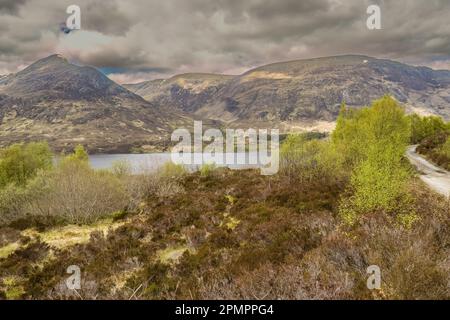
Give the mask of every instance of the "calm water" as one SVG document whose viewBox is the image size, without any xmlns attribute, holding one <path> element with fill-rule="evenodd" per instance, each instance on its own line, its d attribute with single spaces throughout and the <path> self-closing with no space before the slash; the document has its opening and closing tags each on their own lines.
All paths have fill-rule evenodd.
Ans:
<svg viewBox="0 0 450 320">
<path fill-rule="evenodd" d="M 166 163 L 171 161 L 171 153 L 150 153 L 146 154 L 108 154 L 90 155 L 89 158 L 91 166 L 96 169 L 110 169 L 114 163 L 120 161 L 126 161 L 131 167 L 134 173 L 153 172 Z M 257 168 L 261 166 L 257 165 L 238 164 L 240 165 L 227 165 L 228 168 L 235 169 Z M 198 169 L 199 165 L 188 165 L 186 166 L 189 170 L 194 171 Z M 206 156 L 204 156 L 204 163 L 208 163 L 213 162 Z M 246 153 L 238 153 L 236 157 L 245 157 Z M 248 153 L 246 160 L 250 154 L 250 156 L 254 156 L 258 153 Z M 197 158 L 203 155 L 199 153 L 193 156 Z M 224 157 L 224 154 L 220 155 Z"/>
</svg>

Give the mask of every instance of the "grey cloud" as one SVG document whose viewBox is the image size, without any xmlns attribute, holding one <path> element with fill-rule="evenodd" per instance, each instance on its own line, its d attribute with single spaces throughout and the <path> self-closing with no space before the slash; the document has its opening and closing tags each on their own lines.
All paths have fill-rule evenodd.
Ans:
<svg viewBox="0 0 450 320">
<path fill-rule="evenodd" d="M 24 4 L 27 0 L 0 0 L 0 14 L 17 14 L 18 11 L 20 6 Z"/>
<path fill-rule="evenodd" d="M 96 0 L 85 4 L 81 9 L 83 13 L 83 28 L 90 30 L 94 30 L 105 34 L 122 35 L 126 34 L 126 33 L 133 24 L 133 20 L 122 11 L 120 9 L 116 1 L 112 1 Z"/>
<path fill-rule="evenodd" d="M 119 52 L 112 49 L 108 49 L 90 53 L 82 54 L 76 57 L 81 62 L 98 67 L 125 68 L 134 68 L 137 70 L 142 69 L 146 62 L 146 58 L 141 57 L 130 54 L 122 54 Z"/>
<path fill-rule="evenodd" d="M 170 0 L 113 0 L 109 1 L 91 0 L 77 0 L 82 10 L 82 31 L 73 37 L 58 34 L 58 24 L 66 18 L 65 8 L 73 1 L 29 0 L 22 2 L 20 11 L 21 19 L 14 17 L 14 9 L 9 9 L 0 37 L 0 56 L 3 61 L 16 61 L 21 64 L 58 51 L 79 62 L 103 68 L 125 68 L 142 75 L 144 69 L 161 68 L 161 73 L 173 73 L 194 71 L 209 72 L 229 72 L 276 61 L 351 53 L 357 53 L 433 65 L 434 57 L 440 56 L 445 61 L 450 60 L 450 25 L 447 20 L 450 15 L 450 2 L 446 0 L 336 0 Z M 365 27 L 367 5 L 378 3 L 382 9 L 382 30 L 370 31 Z M 86 45 L 75 44 L 74 40 L 86 39 Z M 1 1 L 11 6 L 13 1 Z"/>
</svg>

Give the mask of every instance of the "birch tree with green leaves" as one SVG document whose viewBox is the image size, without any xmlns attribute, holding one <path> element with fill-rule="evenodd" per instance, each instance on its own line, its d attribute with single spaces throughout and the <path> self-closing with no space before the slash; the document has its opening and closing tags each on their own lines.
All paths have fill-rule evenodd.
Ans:
<svg viewBox="0 0 450 320">
<path fill-rule="evenodd" d="M 400 218 L 410 214 L 407 204 L 409 200 L 407 189 L 407 183 L 410 177 L 409 169 L 403 159 L 410 137 L 410 122 L 405 115 L 404 109 L 391 97 L 386 96 L 381 99 L 374 101 L 371 106 L 358 110 L 349 110 L 344 106 L 339 117 L 336 129 L 332 136 L 332 140 L 337 149 L 341 151 L 346 163 L 352 171 L 349 190 L 350 196 L 342 201 L 340 210 L 342 216 L 346 222 L 353 224 L 361 214 L 377 211 L 382 211 L 397 214 Z"/>
</svg>

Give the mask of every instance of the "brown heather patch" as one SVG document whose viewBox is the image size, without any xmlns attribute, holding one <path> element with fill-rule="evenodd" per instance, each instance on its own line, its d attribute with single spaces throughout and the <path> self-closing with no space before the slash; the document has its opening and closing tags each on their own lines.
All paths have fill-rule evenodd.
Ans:
<svg viewBox="0 0 450 320">
<path fill-rule="evenodd" d="M 336 210 L 342 186 L 335 182 L 290 184 L 278 177 L 263 177 L 256 170 L 234 171 L 219 169 L 206 177 L 197 172 L 186 176 L 178 182 L 187 192 L 161 197 L 155 194 L 149 196 L 137 215 L 131 215 L 122 225 L 106 233 L 92 232 L 88 241 L 54 251 L 52 259 L 45 259 L 49 250 L 47 245 L 38 242 L 28 245 L 27 254 L 21 249 L 0 262 L 1 277 L 19 277 L 24 298 L 78 298 L 61 289 L 60 285 L 67 277 L 65 270 L 71 264 L 79 265 L 86 285 L 79 293 L 82 298 L 149 299 L 215 299 L 219 298 L 236 299 L 276 298 L 295 299 L 354 299 L 449 298 L 448 286 L 448 257 L 450 242 L 449 202 L 424 189 L 420 182 L 415 181 L 411 187 L 419 220 L 408 229 L 401 227 L 395 218 L 381 212 L 369 214 L 353 227 L 344 227 L 337 216 Z M 377 263 L 382 269 L 382 290 L 377 292 L 366 289 L 366 267 Z M 30 267 L 40 261 L 40 267 Z"/>
</svg>

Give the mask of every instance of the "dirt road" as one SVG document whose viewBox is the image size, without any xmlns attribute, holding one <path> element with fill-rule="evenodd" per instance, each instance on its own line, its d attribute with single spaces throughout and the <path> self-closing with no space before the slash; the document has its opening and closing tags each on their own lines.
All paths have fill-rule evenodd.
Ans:
<svg viewBox="0 0 450 320">
<path fill-rule="evenodd" d="M 421 180 L 425 182 L 431 189 L 447 197 L 450 197 L 450 172 L 436 166 L 425 159 L 420 155 L 415 152 L 417 145 L 412 146 L 408 147 L 406 154 L 411 163 L 416 167 L 419 172 Z"/>
</svg>

